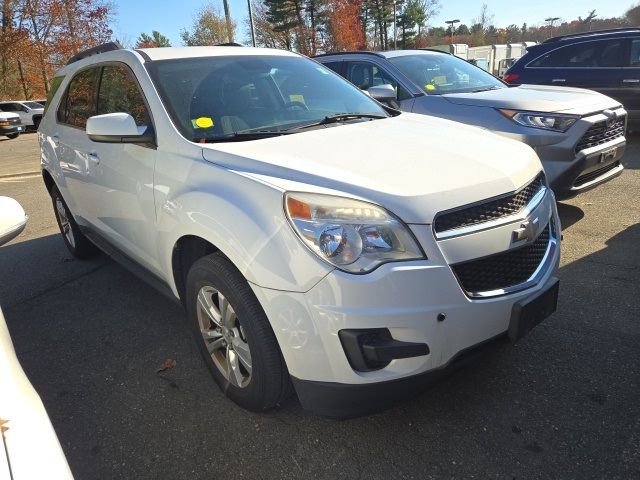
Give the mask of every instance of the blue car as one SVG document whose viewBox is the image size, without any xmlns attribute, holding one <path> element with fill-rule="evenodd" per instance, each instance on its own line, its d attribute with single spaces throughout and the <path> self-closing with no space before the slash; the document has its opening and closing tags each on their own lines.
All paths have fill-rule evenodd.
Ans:
<svg viewBox="0 0 640 480">
<path fill-rule="evenodd" d="M 628 127 L 637 131 L 640 127 L 640 28 L 625 28 L 588 32 L 551 38 L 540 44 L 528 48 L 527 53 L 516 62 L 505 74 L 504 81 L 512 85 L 530 84 L 580 87 L 595 90 L 620 102 L 628 112 Z"/>
</svg>

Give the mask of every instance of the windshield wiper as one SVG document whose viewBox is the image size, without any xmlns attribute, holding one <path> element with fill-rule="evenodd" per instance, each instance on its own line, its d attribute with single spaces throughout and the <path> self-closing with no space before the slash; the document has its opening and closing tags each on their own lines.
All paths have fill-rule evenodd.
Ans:
<svg viewBox="0 0 640 480">
<path fill-rule="evenodd" d="M 281 132 L 288 132 L 319 126 L 364 118 L 372 119 L 377 119 L 390 118 L 386 115 L 369 113 L 341 113 L 337 114 L 329 115 L 318 121 L 288 128 Z"/>
<path fill-rule="evenodd" d="M 470 93 L 476 93 L 493 90 L 501 88 L 497 86 L 489 86 L 491 87 L 486 87 L 475 89 L 470 91 Z"/>
<path fill-rule="evenodd" d="M 246 130 L 244 131 L 240 131 L 218 137 L 204 138 L 205 143 L 231 142 L 238 141 L 245 141 L 284 135 L 292 133 L 287 130 Z"/>
</svg>

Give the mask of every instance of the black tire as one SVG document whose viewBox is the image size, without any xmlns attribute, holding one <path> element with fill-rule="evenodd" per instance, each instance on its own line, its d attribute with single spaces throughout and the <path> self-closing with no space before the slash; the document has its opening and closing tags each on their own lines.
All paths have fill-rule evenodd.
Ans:
<svg viewBox="0 0 640 480">
<path fill-rule="evenodd" d="M 69 251 L 75 258 L 82 259 L 87 259 L 92 258 L 100 254 L 100 250 L 82 233 L 80 229 L 58 189 L 54 186 L 50 191 L 55 216 L 64 241 Z M 66 223 L 58 209 L 60 205 L 66 213 Z"/>
<path fill-rule="evenodd" d="M 238 405 L 250 411 L 262 411 L 275 407 L 291 395 L 293 390 L 287 368 L 279 348 L 277 340 L 264 311 L 244 277 L 228 259 L 220 253 L 214 253 L 195 262 L 188 273 L 186 285 L 186 301 L 188 320 L 204 359 L 212 375 L 224 393 Z M 248 384 L 242 387 L 237 386 L 228 380 L 213 360 L 202 334 L 198 314 L 198 295 L 202 289 L 211 287 L 223 295 L 232 307 L 245 340 L 249 347 L 252 367 Z"/>
<path fill-rule="evenodd" d="M 18 137 L 19 135 L 19 133 L 14 133 L 12 134 L 5 135 L 10 139 L 14 139 Z"/>
<path fill-rule="evenodd" d="M 42 118 L 43 117 L 38 116 L 33 118 L 33 130 L 36 131 L 37 131 L 41 122 Z"/>
</svg>

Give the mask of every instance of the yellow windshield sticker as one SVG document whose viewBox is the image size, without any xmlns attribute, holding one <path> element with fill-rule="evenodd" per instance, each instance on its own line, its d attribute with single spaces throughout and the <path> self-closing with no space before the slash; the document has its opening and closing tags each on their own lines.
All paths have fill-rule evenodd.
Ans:
<svg viewBox="0 0 640 480">
<path fill-rule="evenodd" d="M 205 129 L 210 128 L 214 126 L 214 122 L 212 118 L 208 117 L 200 117 L 196 119 L 192 119 L 192 126 L 195 128 L 201 128 Z"/>
<path fill-rule="evenodd" d="M 437 88 L 432 84 L 426 84 L 425 87 L 426 90 L 434 90 Z"/>
<path fill-rule="evenodd" d="M 433 78 L 432 83 L 436 85 L 439 85 L 447 83 L 447 81 L 446 76 L 437 76 Z"/>
<path fill-rule="evenodd" d="M 306 105 L 305 103 L 304 96 L 300 94 L 290 94 L 289 96 L 289 100 L 292 102 L 298 102 Z"/>
</svg>

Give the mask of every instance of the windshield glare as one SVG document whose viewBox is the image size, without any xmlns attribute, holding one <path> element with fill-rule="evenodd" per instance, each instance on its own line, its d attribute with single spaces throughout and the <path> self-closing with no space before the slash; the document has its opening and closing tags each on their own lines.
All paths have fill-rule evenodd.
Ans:
<svg viewBox="0 0 640 480">
<path fill-rule="evenodd" d="M 504 87 L 500 81 L 488 73 L 453 55 L 427 54 L 417 54 L 390 58 L 388 59 L 405 75 L 428 94 L 461 93 L 470 91 Z"/>
<path fill-rule="evenodd" d="M 185 138 L 198 142 L 227 138 L 239 132 L 256 131 L 276 132 L 323 120 L 327 116 L 345 113 L 382 115 L 388 116 L 381 106 L 351 84 L 316 62 L 299 57 L 250 55 L 167 60 L 150 62 L 147 68 L 174 123 Z"/>
</svg>

